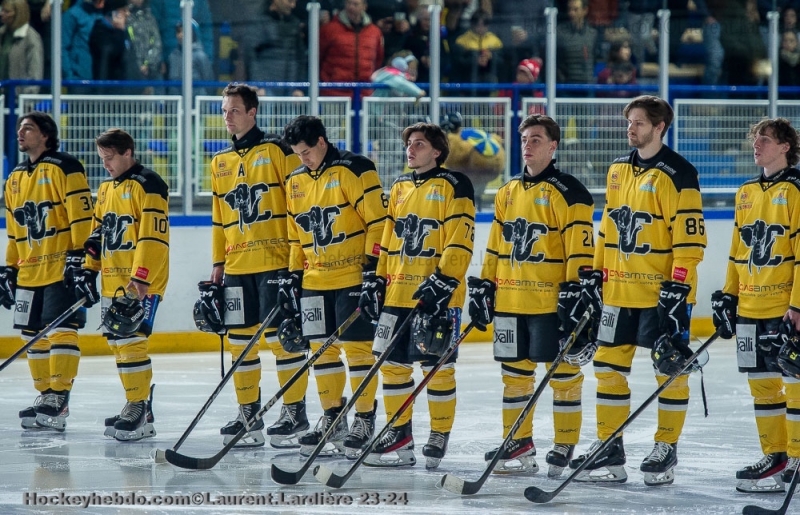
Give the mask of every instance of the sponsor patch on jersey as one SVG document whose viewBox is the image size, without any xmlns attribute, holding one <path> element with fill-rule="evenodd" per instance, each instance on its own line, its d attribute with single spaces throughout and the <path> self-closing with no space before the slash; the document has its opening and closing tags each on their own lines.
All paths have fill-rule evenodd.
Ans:
<svg viewBox="0 0 800 515">
<path fill-rule="evenodd" d="M 429 200 L 433 201 L 444 202 L 445 200 L 445 196 L 440 193 L 438 189 L 434 188 L 430 193 L 426 195 L 425 200 Z"/>
<path fill-rule="evenodd" d="M 149 269 L 142 267 L 138 267 L 135 273 L 135 277 L 139 278 L 140 279 L 146 279 L 149 275 Z"/>
<path fill-rule="evenodd" d="M 271 164 L 271 159 L 268 157 L 264 157 L 259 154 L 253 165 L 254 166 L 258 166 L 267 165 Z"/>
<path fill-rule="evenodd" d="M 608 305 L 604 305 L 602 310 L 601 319 L 598 331 L 597 339 L 607 342 L 616 342 L 615 338 L 617 326 L 619 319 L 619 314 L 620 308 Z"/>
<path fill-rule="evenodd" d="M 373 246 L 372 253 L 373 255 L 378 256 L 380 255 L 380 245 L 379 243 L 375 243 Z"/>
<path fill-rule="evenodd" d="M 131 194 L 130 191 L 125 191 L 127 192 L 122 193 L 121 198 L 123 200 L 127 200 L 131 198 Z"/>
<path fill-rule="evenodd" d="M 302 329 L 304 334 L 313 335 L 325 334 L 325 311 L 324 300 L 322 296 L 316 296 L 312 297 L 305 297 L 301 298 Z"/>
<path fill-rule="evenodd" d="M 656 188 L 654 183 L 656 178 L 655 175 L 650 175 L 645 183 L 641 187 L 640 185 L 640 190 L 652 193 L 656 193 Z"/>
<path fill-rule="evenodd" d="M 375 331 L 372 350 L 375 353 L 382 354 L 388 347 L 391 340 L 398 317 L 394 314 L 390 314 L 384 311 L 380 315 Z"/>
<path fill-rule="evenodd" d="M 676 267 L 673 272 L 672 276 L 674 280 L 682 282 L 686 282 L 685 281 L 688 275 L 688 270 L 682 267 Z"/>
<path fill-rule="evenodd" d="M 240 326 L 245 323 L 244 299 L 243 288 L 239 286 L 233 287 L 225 286 L 223 290 L 225 299 L 225 304 L 224 321 L 226 326 Z"/>
<path fill-rule="evenodd" d="M 17 287 L 15 294 L 15 306 L 13 319 L 15 325 L 26 326 L 28 325 L 30 319 L 32 302 L 34 297 L 34 291 Z"/>
<path fill-rule="evenodd" d="M 752 368 L 757 366 L 757 353 L 755 345 L 756 337 L 756 328 L 755 324 L 736 324 L 736 330 L 737 352 L 737 366 L 741 368 Z"/>
<path fill-rule="evenodd" d="M 517 340 L 517 321 L 516 317 L 503 317 L 497 316 L 494 320 L 493 347 L 493 353 L 496 358 L 518 358 Z"/>
<path fill-rule="evenodd" d="M 51 179 L 48 177 L 41 177 L 37 182 L 38 185 L 46 185 L 51 183 Z"/>
<path fill-rule="evenodd" d="M 337 180 L 333 180 L 326 184 L 325 189 L 331 189 L 340 187 L 340 182 L 337 178 Z"/>
<path fill-rule="evenodd" d="M 772 202 L 773 205 L 787 205 L 788 203 L 785 191 L 781 191 L 776 198 L 773 199 Z"/>
</svg>

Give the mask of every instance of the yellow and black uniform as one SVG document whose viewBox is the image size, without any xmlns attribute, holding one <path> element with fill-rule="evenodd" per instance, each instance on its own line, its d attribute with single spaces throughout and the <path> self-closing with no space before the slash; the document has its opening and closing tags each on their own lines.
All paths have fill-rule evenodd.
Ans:
<svg viewBox="0 0 800 515">
<path fill-rule="evenodd" d="M 661 334 L 657 312 L 661 281 L 671 281 L 689 284 L 692 288 L 687 300 L 688 304 L 694 304 L 697 281 L 696 269 L 702 258 L 707 243 L 697 171 L 687 160 L 666 146 L 662 146 L 658 153 L 647 161 L 640 160 L 637 149 L 612 163 L 607 174 L 606 204 L 601 221 L 593 267 L 603 271 L 603 312 L 598 334 L 599 348 L 594 358 L 595 373 L 598 380 L 597 399 L 598 438 L 606 440 L 628 416 L 630 409 L 630 391 L 627 381 L 636 346 L 651 348 Z M 688 376 L 682 374 L 659 397 L 658 429 L 654 441 L 672 444 L 677 443 L 684 424 L 689 397 Z M 656 377 L 660 385 L 669 377 L 657 372 Z"/>
<path fill-rule="evenodd" d="M 547 369 L 559 350 L 559 340 L 565 336 L 560 330 L 557 314 L 559 283 L 566 281 L 578 281 L 578 269 L 591 265 L 594 252 L 593 201 L 591 194 L 577 179 L 556 169 L 553 162 L 535 177 L 522 173 L 514 177 L 501 187 L 495 197 L 495 212 L 480 278 L 496 283 L 494 330 L 494 358 L 500 362 L 503 382 L 503 438 L 506 436 L 534 392 L 536 363 L 544 363 Z M 578 366 L 562 362 L 550 382 L 553 392 L 555 444 L 576 445 L 579 437 L 582 419 L 581 398 L 583 375 Z M 513 438 L 518 439 L 532 437 L 533 409 Z"/>
<path fill-rule="evenodd" d="M 140 402 L 148 399 L 152 377 L 152 367 L 148 352 L 148 338 L 151 333 L 158 306 L 166 288 L 169 272 L 169 223 L 168 186 L 157 173 L 138 164 L 116 178 L 107 180 L 100 185 L 95 206 L 93 228 L 100 231 L 102 245 L 99 261 L 87 256 L 84 268 L 99 272 L 103 309 L 107 309 L 118 288 L 125 288 L 132 281 L 148 285 L 148 293 L 141 302 L 145 312 L 144 319 L 138 331 L 129 337 L 119 337 L 109 333 L 105 335 L 116 359 L 117 368 L 128 402 Z"/>
<path fill-rule="evenodd" d="M 385 304 L 378 323 L 372 352 L 383 352 L 395 331 L 410 314 L 418 302 L 411 298 L 424 280 L 437 270 L 443 275 L 460 281 L 448 304 L 448 316 L 453 322 L 453 337 L 457 338 L 460 327 L 461 309 L 464 303 L 466 288 L 464 279 L 473 253 L 475 208 L 473 187 L 468 178 L 461 173 L 437 167 L 422 174 L 412 173 L 400 176 L 391 187 L 388 209 L 388 217 L 381 242 L 381 253 L 377 273 L 387 279 Z M 422 361 L 423 374 L 427 374 L 435 360 L 419 352 L 407 335 L 399 342 L 382 368 L 384 400 L 387 419 L 393 417 L 414 387 L 412 362 Z M 454 422 L 456 399 L 456 386 L 454 360 L 443 366 L 427 386 L 432 432 L 449 433 Z M 412 408 L 408 408 L 393 425 L 398 428 L 411 420 Z"/>
<path fill-rule="evenodd" d="M 748 373 L 748 381 L 754 401 L 755 414 L 760 442 L 764 454 L 786 452 L 791 457 L 800 457 L 800 380 L 784 375 L 778 370 L 768 366 L 756 345 L 759 335 L 776 331 L 788 309 L 800 311 L 800 270 L 795 259 L 800 252 L 800 170 L 788 167 L 768 179 L 761 176 L 747 181 L 738 190 L 735 197 L 735 221 L 725 284 L 723 292 L 738 297 L 738 315 L 736 323 L 737 357 L 739 371 Z"/>
<path fill-rule="evenodd" d="M 83 164 L 69 154 L 48 149 L 35 163 L 27 159 L 11 171 L 5 185 L 8 241 L 5 264 L 18 269 L 14 326 L 21 330 L 23 340 L 27 342 L 49 323 L 67 310 L 75 301 L 73 294 L 63 284 L 66 255 L 68 251 L 81 251 L 90 232 L 93 204 Z M 81 309 L 27 351 L 28 362 L 36 390 L 70 391 L 77 373 L 80 356 L 77 332 L 85 323 L 85 310 Z"/>
<path fill-rule="evenodd" d="M 277 293 L 277 271 L 288 267 L 289 249 L 287 234 L 287 215 L 284 182 L 289 172 L 299 164 L 299 159 L 285 151 L 276 140 L 267 138 L 261 129 L 254 127 L 240 139 L 234 137 L 232 145 L 214 155 L 211 163 L 212 205 L 212 260 L 214 266 L 224 266 L 225 275 L 224 282 L 228 308 L 224 314 L 233 361 L 237 359 L 262 322 L 276 305 Z M 235 373 L 233 378 L 239 404 L 249 404 L 258 401 L 261 365 L 256 344 Z M 279 383 L 283 385 L 306 361 L 305 354 L 287 354 L 276 339 L 277 321 L 265 330 L 267 345 L 276 357 Z M 307 375 L 303 375 L 283 396 L 286 404 L 302 401 L 307 387 Z"/>
<path fill-rule="evenodd" d="M 329 146 L 318 171 L 302 166 L 293 172 L 286 181 L 290 254 L 289 270 L 302 272 L 302 333 L 310 340 L 313 352 L 357 309 L 362 280 L 362 266 L 368 259 L 377 260 L 380 254 L 380 243 L 386 218 L 386 199 L 374 163 L 365 157 Z M 374 331 L 372 324 L 364 318 L 358 318 L 338 340 L 343 342 L 349 368 L 351 386 L 354 391 L 376 360 L 370 350 Z M 313 365 L 323 410 L 340 405 L 346 377 L 341 357 L 342 345 L 334 344 Z M 355 403 L 356 412 L 364 413 L 373 411 L 377 384 L 376 376 Z"/>
</svg>

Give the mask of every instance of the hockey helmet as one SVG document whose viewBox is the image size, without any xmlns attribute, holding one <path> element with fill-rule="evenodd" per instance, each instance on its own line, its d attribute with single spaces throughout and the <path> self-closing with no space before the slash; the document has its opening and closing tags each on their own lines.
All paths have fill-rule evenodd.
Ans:
<svg viewBox="0 0 800 515">
<path fill-rule="evenodd" d="M 411 342 L 424 354 L 441 356 L 446 353 L 452 340 L 453 332 L 453 324 L 451 319 L 445 314 L 437 316 L 433 316 L 425 313 L 419 313 L 414 316 L 411 327 Z"/>
<path fill-rule="evenodd" d="M 279 342 L 285 351 L 291 353 L 300 353 L 305 352 L 310 348 L 309 343 L 302 333 L 302 327 L 298 316 L 287 318 L 279 324 L 277 335 Z"/>
<path fill-rule="evenodd" d="M 777 363 L 781 370 L 788 376 L 800 379 L 800 341 L 796 335 L 788 339 L 788 341 L 783 344 L 777 356 Z"/>
<path fill-rule="evenodd" d="M 651 356 L 655 368 L 662 374 L 671 376 L 678 374 L 686 362 L 687 356 L 687 352 L 679 348 L 679 344 L 674 343 L 670 336 L 663 334 L 656 341 L 651 352 Z M 694 366 L 690 366 L 684 372 L 685 374 L 694 370 Z M 691 355 L 691 350 L 687 347 L 689 355 Z"/>
<path fill-rule="evenodd" d="M 145 315 L 145 311 L 135 292 L 127 291 L 120 287 L 114 297 L 111 304 L 105 313 L 102 320 L 102 324 L 108 332 L 116 336 L 123 337 L 127 337 L 133 335 L 138 330 L 144 319 Z"/>
<path fill-rule="evenodd" d="M 597 350 L 598 346 L 596 341 L 585 341 L 582 343 L 580 337 L 573 345 L 565 356 L 564 361 L 574 366 L 581 367 L 591 362 Z"/>
<path fill-rule="evenodd" d="M 200 331 L 218 334 L 224 334 L 226 330 L 224 323 L 224 317 L 225 303 L 223 286 L 208 281 L 201 281 L 198 285 L 200 292 L 200 297 L 195 303 L 193 310 L 193 316 L 196 326 Z"/>
</svg>

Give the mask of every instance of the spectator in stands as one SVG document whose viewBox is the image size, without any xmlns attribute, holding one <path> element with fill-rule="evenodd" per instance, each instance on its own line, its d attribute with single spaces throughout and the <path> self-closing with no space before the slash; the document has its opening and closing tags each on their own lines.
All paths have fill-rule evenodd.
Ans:
<svg viewBox="0 0 800 515">
<path fill-rule="evenodd" d="M 512 83 L 518 85 L 532 85 L 540 82 L 541 74 L 543 67 L 543 62 L 541 58 L 537 57 L 521 60 L 515 71 L 515 79 Z M 520 104 L 513 109 L 522 109 L 522 98 L 527 97 L 544 98 L 544 91 L 539 89 L 529 89 L 523 88 L 519 90 Z M 544 104 L 532 104 L 528 109 L 527 114 L 545 114 Z M 509 89 L 500 92 L 501 97 L 513 98 L 513 91 Z"/>
<path fill-rule="evenodd" d="M 337 6 L 339 2 L 332 0 L 297 0 L 296 5 L 293 9 L 292 14 L 297 18 L 302 21 L 304 28 L 307 24 L 308 16 L 307 5 L 312 1 L 320 2 L 320 25 L 323 25 L 331 21 L 332 17 L 338 11 Z"/>
<path fill-rule="evenodd" d="M 557 82 L 572 84 L 588 84 L 594 82 L 594 59 L 597 42 L 597 31 L 588 25 L 586 18 L 588 11 L 586 0 L 569 0 L 567 12 L 569 21 L 559 23 L 557 27 Z M 571 92 L 571 96 L 586 96 L 586 93 L 578 92 Z"/>
<path fill-rule="evenodd" d="M 250 23 L 241 26 L 240 46 L 243 50 L 247 80 L 256 82 L 269 81 L 300 82 L 307 80 L 307 45 L 302 22 L 291 13 L 296 0 L 272 0 L 264 12 Z M 263 95 L 277 96 L 288 95 L 302 96 L 303 92 L 296 88 L 272 88 L 260 88 L 259 93 Z"/>
<path fill-rule="evenodd" d="M 721 28 L 720 40 L 724 50 L 723 75 L 727 77 L 727 84 L 736 85 L 756 85 L 760 81 L 755 68 L 756 63 L 767 56 L 765 45 L 759 31 L 759 16 L 755 0 L 726 0 L 724 9 L 718 17 Z"/>
<path fill-rule="evenodd" d="M 183 19 L 182 2 L 178 0 L 150 0 L 151 10 L 159 24 L 163 53 L 163 61 L 166 63 L 171 52 L 177 45 L 175 34 L 175 25 Z M 205 54 L 211 58 L 216 55 L 214 51 L 213 30 L 213 24 L 208 0 L 193 0 L 192 18 L 200 27 L 198 39 L 202 45 Z"/>
<path fill-rule="evenodd" d="M 800 86 L 800 51 L 798 48 L 798 36 L 796 32 L 792 30 L 785 30 L 781 36 L 781 43 L 778 67 L 779 86 Z M 797 93 L 787 93 L 780 96 L 784 99 L 796 99 L 800 97 Z"/>
<path fill-rule="evenodd" d="M 89 37 L 96 21 L 102 18 L 102 8 L 105 0 L 85 0 L 77 2 L 64 13 L 62 20 L 62 77 L 66 80 L 91 80 L 93 76 L 92 56 L 89 45 Z M 73 92 L 80 90 L 76 88 Z"/>
<path fill-rule="evenodd" d="M 29 8 L 26 0 L 3 0 L 1 4 L 0 20 L 2 24 L 0 28 L 0 80 L 13 79 L 28 79 L 41 80 L 43 76 L 43 52 L 42 41 L 39 35 L 29 24 Z M 17 89 L 17 93 L 38 93 L 40 86 L 24 86 Z"/>
<path fill-rule="evenodd" d="M 30 18 L 29 25 L 41 36 L 44 54 L 43 63 L 43 79 L 50 79 L 51 55 L 51 24 L 52 0 L 27 0 L 30 14 Z"/>
<path fill-rule="evenodd" d="M 498 83 L 498 73 L 503 64 L 502 43 L 499 37 L 489 30 L 490 16 L 486 11 L 479 10 L 472 17 L 470 23 L 470 29 L 456 39 L 452 57 L 453 63 L 452 79 L 457 82 L 470 83 Z"/>
<path fill-rule="evenodd" d="M 781 32 L 790 31 L 795 32 L 800 39 L 800 26 L 798 26 L 798 22 L 797 9 L 790 6 L 785 8 L 781 12 Z"/>
<path fill-rule="evenodd" d="M 419 99 L 425 96 L 425 92 L 414 83 L 417 78 L 417 71 L 418 61 L 410 51 L 404 50 L 393 55 L 388 65 L 379 69 L 372 74 L 372 82 L 388 85 L 390 88 L 380 88 L 375 90 L 372 96 L 379 97 L 413 97 Z"/>
<path fill-rule="evenodd" d="M 375 23 L 381 30 L 384 40 L 384 50 L 386 55 L 391 55 L 403 49 L 406 41 L 410 34 L 411 28 L 406 11 L 398 10 L 391 16 L 376 19 Z"/>
<path fill-rule="evenodd" d="M 89 37 L 89 45 L 93 66 L 92 74 L 95 80 L 125 81 L 132 80 L 141 80 L 141 75 L 137 66 L 135 57 L 126 27 L 129 14 L 127 0 L 105 0 L 102 10 L 103 17 L 96 20 Z M 97 86 L 96 93 L 108 95 L 134 92 L 128 88 L 118 86 L 104 87 Z M 140 87 L 134 93 L 141 93 Z"/>
<path fill-rule="evenodd" d="M 501 33 L 500 36 L 503 43 L 503 62 L 508 63 L 520 62 L 522 60 L 540 54 L 539 46 L 533 35 L 528 32 L 523 25 L 519 24 L 508 26 L 508 33 Z M 516 75 L 514 70 L 509 66 L 504 66 L 499 77 L 500 82 L 513 82 Z"/>
<path fill-rule="evenodd" d="M 202 44 L 198 41 L 197 36 L 199 32 L 199 27 L 196 22 L 192 19 L 192 65 L 193 81 L 214 81 L 214 76 L 211 61 L 205 53 Z M 168 80 L 183 80 L 183 42 L 184 32 L 182 22 L 177 22 L 175 29 L 175 36 L 178 43 L 176 47 L 172 52 L 168 60 Z M 213 94 L 213 88 L 195 87 L 193 90 L 193 96 L 202 95 L 209 95 Z M 180 87 L 169 87 L 169 94 L 181 94 L 182 90 Z"/>
<path fill-rule="evenodd" d="M 320 29 L 320 80 L 328 82 L 345 82 L 349 81 L 370 82 L 372 73 L 382 65 L 384 57 L 383 37 L 380 30 L 366 13 L 366 0 L 345 0 L 345 9 Z M 353 91 L 347 89 L 323 89 L 320 94 L 331 96 L 351 96 Z"/>
<path fill-rule="evenodd" d="M 657 49 L 653 33 L 655 23 L 656 15 L 662 4 L 662 0 L 641 0 L 630 2 L 627 15 L 627 29 L 631 37 L 631 49 L 636 62 L 639 66 L 647 60 L 649 56 L 655 56 Z"/>
<path fill-rule="evenodd" d="M 636 76 L 636 67 L 629 61 L 627 62 L 618 62 L 603 70 L 607 72 L 607 77 L 602 84 L 621 86 L 637 85 Z M 601 91 L 597 93 L 597 97 L 610 98 L 632 98 L 638 96 L 639 92 L 637 90 L 621 89 L 610 91 Z"/>
<path fill-rule="evenodd" d="M 408 37 L 405 43 L 405 48 L 413 53 L 418 62 L 418 67 L 417 80 L 422 83 L 430 83 L 430 19 L 427 6 L 419 6 L 415 12 L 416 23 L 414 24 Z M 441 70 L 443 75 L 449 72 L 449 65 L 446 64 L 447 56 L 445 50 L 446 46 L 443 44 L 440 52 L 442 63 Z"/>
<path fill-rule="evenodd" d="M 632 60 L 632 49 L 628 40 L 621 40 L 611 43 L 604 68 L 598 73 L 597 84 L 636 84 L 636 70 L 635 65 Z M 617 91 L 613 92 L 604 92 L 614 94 L 598 94 L 598 96 L 607 97 L 620 97 L 622 98 L 639 96 L 636 94 L 630 94 L 624 91 Z M 623 74 L 627 74 L 628 69 L 633 69 L 633 73 L 625 80 L 620 83 Z"/>
<path fill-rule="evenodd" d="M 132 42 L 134 55 L 142 80 L 162 80 L 162 46 L 158 23 L 145 0 L 130 0 L 130 13 L 127 22 L 129 36 Z M 149 87 L 147 92 L 152 92 L 153 88 Z"/>
</svg>

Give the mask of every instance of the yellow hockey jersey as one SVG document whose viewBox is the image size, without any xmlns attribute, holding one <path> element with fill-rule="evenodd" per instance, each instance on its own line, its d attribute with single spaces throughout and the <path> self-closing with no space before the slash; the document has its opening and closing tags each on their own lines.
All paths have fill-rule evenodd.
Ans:
<svg viewBox="0 0 800 515">
<path fill-rule="evenodd" d="M 277 140 L 267 137 L 259 128 L 255 127 L 242 138 L 234 141 L 232 145 L 215 154 L 211 163 L 212 207 L 212 266 L 224 265 L 226 274 L 248 274 L 287 268 L 289 252 L 287 234 L 285 180 L 297 158 L 290 158 L 286 150 L 279 145 Z"/>
<path fill-rule="evenodd" d="M 362 265 L 368 255 L 379 259 L 381 239 L 386 218 L 386 199 L 374 163 L 365 157 L 329 146 L 320 169 L 312 171 L 303 165 L 290 175 L 286 182 L 288 217 L 288 235 L 290 247 L 290 270 L 304 270 L 303 287 L 315 290 L 331 290 L 355 286 L 362 283 Z"/>
<path fill-rule="evenodd" d="M 466 288 L 464 278 L 472 257 L 474 238 L 474 221 L 475 215 L 474 192 L 472 184 L 464 174 L 438 167 L 419 175 L 415 173 L 405 174 L 396 179 L 391 188 L 388 209 L 388 217 L 381 242 L 381 254 L 377 273 L 387 278 L 385 305 L 396 307 L 414 307 L 417 302 L 411 298 L 422 282 L 438 268 L 442 274 L 461 281 L 448 306 L 461 308 L 464 303 Z"/>
<path fill-rule="evenodd" d="M 697 170 L 694 166 L 670 148 L 664 146 L 656 155 L 645 163 L 638 162 L 637 150 L 612 162 L 607 174 L 606 204 L 600 226 L 593 267 L 603 270 L 604 280 L 603 292 L 604 302 L 617 307 L 645 308 L 657 306 L 661 282 L 667 280 L 688 283 L 692 288 L 687 302 L 695 303 L 697 281 L 696 268 L 702 259 L 707 242 Z"/>
<path fill-rule="evenodd" d="M 100 260 L 94 260 L 87 255 L 85 267 L 100 272 L 101 282 L 101 295 L 113 297 L 118 287 L 125 288 L 131 280 L 149 285 L 148 294 L 164 295 L 169 273 L 169 225 L 168 186 L 158 174 L 137 164 L 115 179 L 110 179 L 102 183 L 98 190 L 92 230 L 100 228 L 102 247 Z"/>
<path fill-rule="evenodd" d="M 556 312 L 560 281 L 578 281 L 579 267 L 591 266 L 594 253 L 593 204 L 592 196 L 581 182 L 574 177 L 555 168 L 553 161 L 543 172 L 532 178 L 522 173 L 514 177 L 501 187 L 495 197 L 495 215 L 490 231 L 481 277 L 497 283 L 496 308 L 498 312 L 525 315 Z"/>
<path fill-rule="evenodd" d="M 725 284 L 723 291 L 738 296 L 738 315 L 759 319 L 782 317 L 790 306 L 800 311 L 800 288 L 793 287 L 800 284 L 800 268 L 795 257 L 800 255 L 800 169 L 788 168 L 767 181 L 762 180 L 760 176 L 746 182 L 738 189 L 735 199 L 735 221 Z"/>
<path fill-rule="evenodd" d="M 49 149 L 34 163 L 26 160 L 12 170 L 5 184 L 6 221 L 8 240 L 6 255 L 6 264 L 19 269 L 17 282 L 20 286 L 31 287 L 45 286 L 62 280 L 67 250 L 83 250 L 83 245 L 90 232 L 93 208 L 92 197 L 83 165 L 71 155 Z"/>
</svg>

